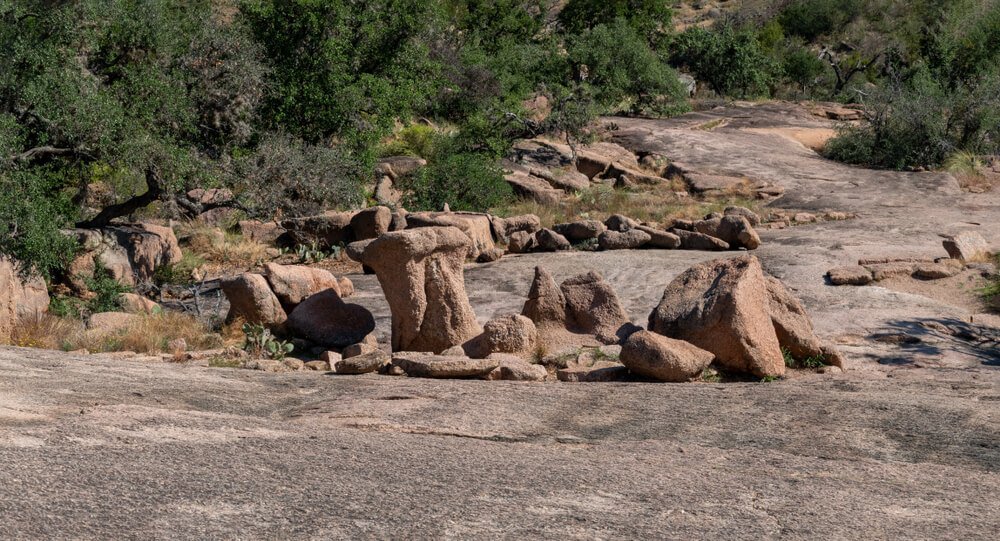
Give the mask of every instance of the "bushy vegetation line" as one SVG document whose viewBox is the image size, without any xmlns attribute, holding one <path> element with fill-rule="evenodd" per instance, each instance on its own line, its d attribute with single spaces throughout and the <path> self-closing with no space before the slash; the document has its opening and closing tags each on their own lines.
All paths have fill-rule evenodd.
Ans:
<svg viewBox="0 0 1000 541">
<path fill-rule="evenodd" d="M 454 208 L 477 209 L 509 202 L 512 195 L 500 177 L 497 163 L 516 138 L 549 133 L 574 136 L 599 114 L 671 115 L 689 108 L 677 70 L 693 74 L 703 97 L 817 99 L 864 103 L 870 121 L 846 131 L 829 146 L 829 156 L 853 163 L 895 168 L 938 166 L 955 153 L 996 153 L 998 148 L 1000 0 L 774 0 L 721 18 L 709 26 L 675 31 L 668 0 L 188 0 L 0 0 L 0 211 L 0 251 L 49 276 L 62 271 L 73 248 L 57 230 L 73 226 L 98 227 L 114 219 L 151 213 L 192 217 L 208 207 L 185 196 L 190 188 L 227 187 L 237 195 L 233 205 L 252 218 L 309 214 L 322 208 L 359 206 L 367 200 L 363 188 L 377 158 L 394 152 L 421 155 L 430 165 L 409 182 L 408 205 L 436 209 L 446 200 Z"/>
</svg>

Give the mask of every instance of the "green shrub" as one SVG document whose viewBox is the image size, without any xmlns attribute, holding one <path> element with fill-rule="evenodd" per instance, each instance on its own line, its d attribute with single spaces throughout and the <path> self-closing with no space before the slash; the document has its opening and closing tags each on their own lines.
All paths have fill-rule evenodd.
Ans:
<svg viewBox="0 0 1000 541">
<path fill-rule="evenodd" d="M 612 112 L 617 112 L 623 109 L 636 113 L 648 108 L 667 114 L 681 110 L 686 110 L 685 91 L 674 70 L 660 60 L 656 53 L 640 35 L 621 17 L 608 24 L 599 24 L 577 36 L 568 39 L 567 46 L 569 60 L 577 72 L 586 74 L 585 81 L 597 103 Z"/>
<path fill-rule="evenodd" d="M 433 155 L 436 133 L 433 127 L 422 124 L 412 124 L 399 131 L 390 142 L 382 146 L 378 152 L 381 157 L 406 155 L 427 158 Z"/>
<path fill-rule="evenodd" d="M 253 153 L 241 159 L 237 164 L 238 197 L 252 216 L 266 219 L 271 218 L 276 209 L 286 216 L 315 214 L 329 207 L 350 208 L 358 205 L 364 200 L 362 184 L 369 174 L 365 162 L 342 147 L 333 148 L 308 144 L 294 137 L 278 134 L 272 134 L 267 136 Z"/>
<path fill-rule="evenodd" d="M 601 24 L 621 18 L 650 44 L 655 44 L 656 40 L 671 29 L 672 11 L 665 0 L 570 0 L 560 12 L 558 18 L 561 25 L 568 34 L 580 34 Z"/>
<path fill-rule="evenodd" d="M 821 76 L 826 68 L 826 64 L 814 53 L 804 48 L 794 48 L 786 54 L 782 60 L 782 71 L 787 80 L 799 86 L 799 89 L 803 92 L 815 83 L 817 78 Z"/>
<path fill-rule="evenodd" d="M 861 6 L 860 0 L 797 0 L 782 11 L 778 18 L 782 26 L 789 34 L 799 36 L 809 41 L 813 41 L 820 36 L 829 33 L 842 26 L 859 14 Z"/>
<path fill-rule="evenodd" d="M 867 121 L 860 125 L 842 128 L 837 137 L 828 142 L 825 151 L 828 157 L 842 162 L 892 169 L 915 167 L 935 168 L 943 165 L 949 157 L 960 151 L 975 154 L 1000 154 L 1000 74 L 982 78 L 973 85 L 949 89 L 946 81 L 937 80 L 924 70 L 900 88 L 879 91 L 867 104 Z"/>
<path fill-rule="evenodd" d="M 121 295 L 132 291 L 132 288 L 121 283 L 112 276 L 109 270 L 100 264 L 96 262 L 93 275 L 84 279 L 87 288 L 94 296 L 86 301 L 85 308 L 90 313 L 97 313 L 118 311 L 122 309 Z"/>
<path fill-rule="evenodd" d="M 738 29 L 731 25 L 725 25 L 712 31 L 698 27 L 692 27 L 676 37 L 671 44 L 671 58 L 675 64 L 686 67 L 699 79 L 708 83 L 718 95 L 745 98 L 769 95 L 769 88 L 773 80 L 775 67 L 759 43 L 755 33 L 749 30 Z"/>
<path fill-rule="evenodd" d="M 509 184 L 504 180 L 502 171 L 493 158 L 481 154 L 468 152 L 459 152 L 435 157 L 415 175 L 401 183 L 405 194 L 403 203 L 407 208 L 415 210 L 441 210 L 446 202 L 452 210 L 475 211 L 482 211 L 508 203 L 514 199 L 514 193 Z"/>
<path fill-rule="evenodd" d="M 60 232 L 60 228 L 71 226 L 72 207 L 66 197 L 58 190 L 59 180 L 46 172 L 16 171 L 4 172 L 0 167 L 0 253 L 22 263 L 25 271 L 35 271 L 48 278 L 56 274 L 68 264 L 76 250 L 75 241 Z"/>
</svg>

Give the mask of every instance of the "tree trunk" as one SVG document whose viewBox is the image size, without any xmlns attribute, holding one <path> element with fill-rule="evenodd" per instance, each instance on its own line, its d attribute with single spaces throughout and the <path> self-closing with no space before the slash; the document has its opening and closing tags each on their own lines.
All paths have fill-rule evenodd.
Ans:
<svg viewBox="0 0 1000 541">
<path fill-rule="evenodd" d="M 128 215 L 158 200 L 163 195 L 163 185 L 158 171 L 154 166 L 146 170 L 147 192 L 134 196 L 126 201 L 105 207 L 94 217 L 76 224 L 78 228 L 95 229 L 106 227 L 113 219 Z"/>
</svg>

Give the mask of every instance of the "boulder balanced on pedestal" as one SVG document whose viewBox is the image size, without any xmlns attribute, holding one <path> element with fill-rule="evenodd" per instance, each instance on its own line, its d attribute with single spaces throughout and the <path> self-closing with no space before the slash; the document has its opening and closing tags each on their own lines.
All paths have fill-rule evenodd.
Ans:
<svg viewBox="0 0 1000 541">
<path fill-rule="evenodd" d="M 450 347 L 462 344 L 482 332 L 468 299 L 464 285 L 463 263 L 470 250 L 471 239 L 461 230 L 454 227 L 423 227 L 387 233 L 366 246 L 361 261 L 375 271 L 392 312 L 392 351 L 421 351 L 438 353 Z"/>
</svg>

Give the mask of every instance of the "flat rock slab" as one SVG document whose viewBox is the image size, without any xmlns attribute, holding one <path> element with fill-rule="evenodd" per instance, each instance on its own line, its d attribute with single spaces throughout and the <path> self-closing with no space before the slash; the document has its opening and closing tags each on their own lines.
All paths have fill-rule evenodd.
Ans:
<svg viewBox="0 0 1000 541">
<path fill-rule="evenodd" d="M 625 366 L 618 363 L 600 362 L 592 366 L 571 366 L 557 371 L 557 377 L 559 381 L 568 382 L 604 382 L 621 381 L 629 378 L 629 371 Z"/>
<path fill-rule="evenodd" d="M 682 539 L 790 538 L 861 538 L 992 539 L 1000 517 L 995 498 L 1000 485 L 1000 371 L 987 367 L 958 372 L 911 368 L 891 378 L 872 378 L 860 373 L 810 376 L 784 382 L 711 384 L 611 383 L 582 385 L 488 381 L 453 381 L 379 376 L 330 378 L 304 372 L 276 373 L 77 357 L 61 353 L 0 348 L 0 501 L 17 503 L 4 508 L 1 538 L 426 538 L 467 537 L 558 539 L 587 537 L 658 538 L 665 532 Z"/>
<path fill-rule="evenodd" d="M 486 376 L 500 365 L 500 361 L 493 359 L 472 359 L 464 357 L 404 352 L 392 355 L 392 363 L 403 370 L 409 377 L 434 378 L 469 378 Z"/>
</svg>

